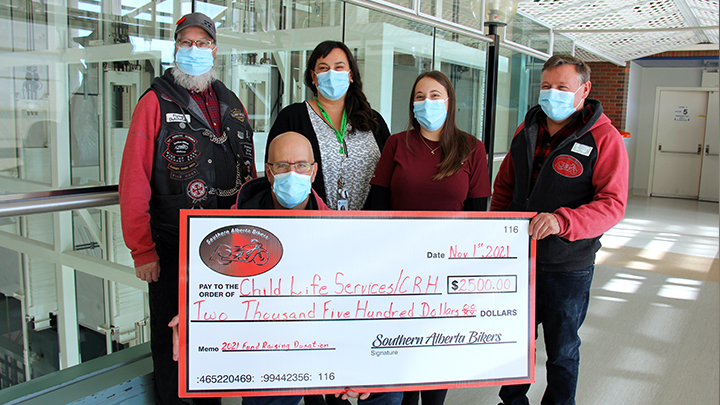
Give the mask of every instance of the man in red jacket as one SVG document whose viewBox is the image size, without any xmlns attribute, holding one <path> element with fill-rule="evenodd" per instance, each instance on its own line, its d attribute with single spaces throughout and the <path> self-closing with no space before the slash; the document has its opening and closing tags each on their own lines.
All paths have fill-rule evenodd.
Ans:
<svg viewBox="0 0 720 405">
<path fill-rule="evenodd" d="M 600 247 L 600 237 L 623 218 L 627 201 L 628 187 L 628 157 L 622 138 L 603 112 L 601 102 L 588 98 L 591 87 L 589 66 L 573 56 L 555 55 L 543 65 L 539 105 L 530 109 L 517 132 L 496 177 L 490 210 L 538 212 L 529 225 L 529 234 L 537 240 L 536 275 L 536 324 L 542 324 L 547 354 L 547 387 L 542 400 L 542 405 L 574 405 L 578 377 L 580 340 L 578 331 L 587 313 L 596 252 Z M 502 386 L 500 396 L 504 405 L 527 405 L 529 385 Z"/>
<path fill-rule="evenodd" d="M 215 22 L 204 14 L 193 13 L 180 18 L 175 29 L 175 66 L 153 81 L 151 87 L 140 99 L 133 114 L 124 150 L 119 183 L 121 216 L 124 240 L 133 257 L 137 277 L 149 283 L 149 297 L 151 334 L 156 404 L 187 404 L 178 398 L 177 364 L 172 361 L 171 332 L 166 325 L 178 311 L 179 210 L 185 208 L 231 208 L 242 184 L 255 176 L 252 130 L 246 112 L 238 97 L 218 80 L 213 65 L 217 51 Z M 220 399 L 199 399 L 196 403 L 220 404 Z"/>
</svg>

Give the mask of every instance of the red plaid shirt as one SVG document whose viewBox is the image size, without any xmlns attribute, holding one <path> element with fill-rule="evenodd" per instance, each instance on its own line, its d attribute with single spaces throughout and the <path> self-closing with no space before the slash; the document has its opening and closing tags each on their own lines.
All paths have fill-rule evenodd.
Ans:
<svg viewBox="0 0 720 405">
<path fill-rule="evenodd" d="M 210 124 L 214 133 L 219 137 L 223 134 L 220 127 L 221 123 L 220 118 L 220 111 L 219 102 L 217 96 L 213 90 L 211 85 L 206 90 L 202 92 L 189 91 L 190 94 L 202 111 L 205 117 Z"/>
<path fill-rule="evenodd" d="M 587 123 L 594 113 L 591 104 L 587 104 L 584 108 L 574 115 L 571 121 L 558 131 L 555 135 L 551 136 L 548 128 L 546 119 L 540 118 L 540 128 L 538 132 L 532 171 L 531 183 L 531 187 L 534 187 L 535 182 L 544 163 L 548 156 L 557 146 Z"/>
</svg>

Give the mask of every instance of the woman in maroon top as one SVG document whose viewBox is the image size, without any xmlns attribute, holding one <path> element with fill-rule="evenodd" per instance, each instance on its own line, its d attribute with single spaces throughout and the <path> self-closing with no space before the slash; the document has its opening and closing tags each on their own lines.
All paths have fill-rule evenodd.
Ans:
<svg viewBox="0 0 720 405">
<path fill-rule="evenodd" d="M 474 137 L 458 129 L 455 122 L 455 91 L 448 77 L 437 70 L 421 74 L 416 80 L 410 98 L 410 118 L 408 130 L 391 136 L 386 143 L 372 181 L 372 208 L 378 210 L 458 211 L 462 210 L 487 211 L 487 200 L 491 192 L 484 145 Z M 432 390 L 419 392 L 404 392 L 403 405 L 417 404 L 421 394 L 423 405 L 442 405 L 448 390 Z"/>
<path fill-rule="evenodd" d="M 410 118 L 408 130 L 391 136 L 386 143 L 371 183 L 373 187 L 372 209 L 385 210 L 457 211 L 462 210 L 483 211 L 487 210 L 487 199 L 491 194 L 484 144 L 474 137 L 458 129 L 455 123 L 455 91 L 447 76 L 437 70 L 421 74 L 416 80 L 410 98 Z"/>
</svg>

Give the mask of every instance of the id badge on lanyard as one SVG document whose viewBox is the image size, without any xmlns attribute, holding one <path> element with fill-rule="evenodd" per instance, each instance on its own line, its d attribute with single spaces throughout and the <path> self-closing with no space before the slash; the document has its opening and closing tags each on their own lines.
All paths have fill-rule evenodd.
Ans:
<svg viewBox="0 0 720 405">
<path fill-rule="evenodd" d="M 320 103 L 318 98 L 316 100 L 317 104 L 323 116 L 335 132 L 337 141 L 340 145 L 340 150 L 341 160 L 340 171 L 338 179 L 338 193 L 337 210 L 349 210 L 348 194 L 345 188 L 346 184 L 343 176 L 344 168 L 343 166 L 345 158 L 348 156 L 346 143 L 344 138 L 347 125 L 347 111 L 344 109 L 340 127 L 341 128 L 336 128 L 332 125 L 332 121 L 329 116 Z"/>
<path fill-rule="evenodd" d="M 343 176 L 344 168 L 343 166 L 346 155 L 341 153 L 341 159 L 340 172 L 338 180 L 338 189 L 337 191 L 338 195 L 337 206 L 337 210 L 349 210 L 349 205 L 347 192 L 345 189 L 345 181 Z"/>
</svg>

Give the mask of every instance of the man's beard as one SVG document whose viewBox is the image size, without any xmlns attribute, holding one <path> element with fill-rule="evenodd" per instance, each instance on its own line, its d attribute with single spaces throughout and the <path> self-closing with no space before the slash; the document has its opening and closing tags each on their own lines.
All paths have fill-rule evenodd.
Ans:
<svg viewBox="0 0 720 405">
<path fill-rule="evenodd" d="M 173 68 L 171 72 L 177 84 L 186 89 L 193 91 L 203 92 L 210 86 L 213 81 L 217 80 L 217 73 L 213 67 L 206 73 L 199 75 L 190 75 L 181 71 L 179 68 Z"/>
</svg>

